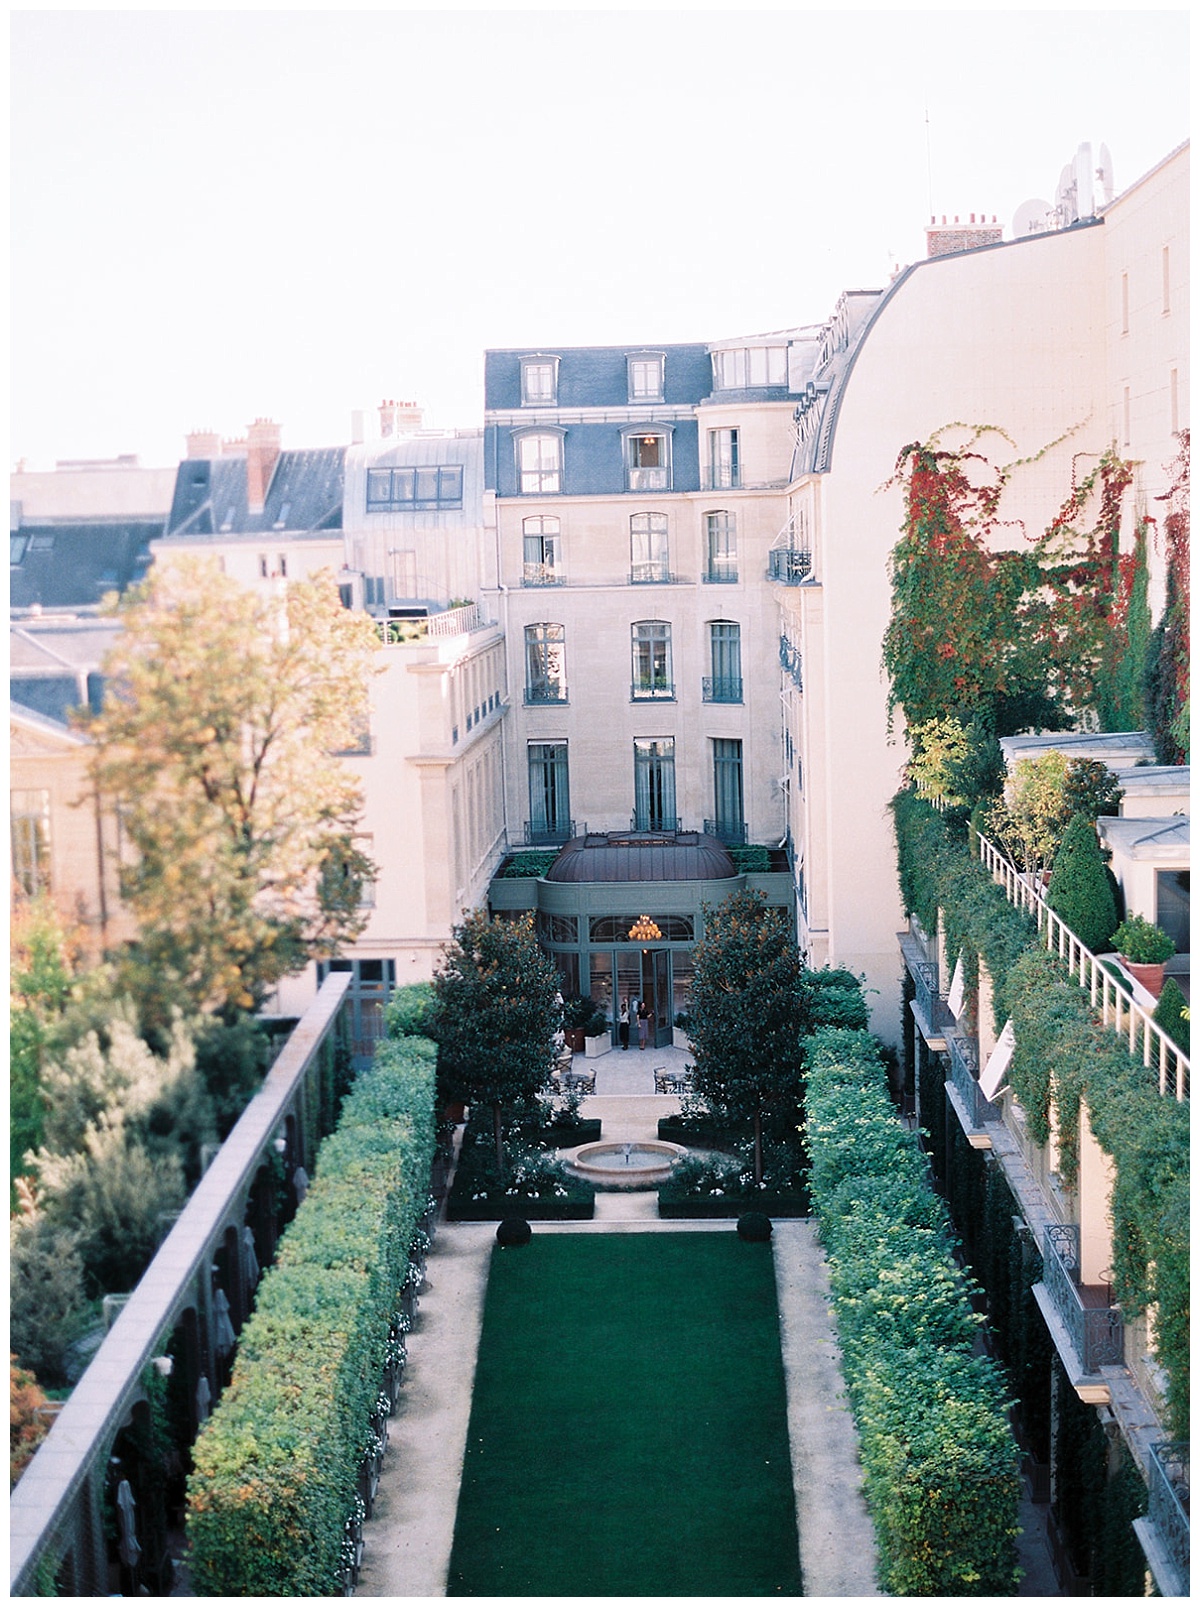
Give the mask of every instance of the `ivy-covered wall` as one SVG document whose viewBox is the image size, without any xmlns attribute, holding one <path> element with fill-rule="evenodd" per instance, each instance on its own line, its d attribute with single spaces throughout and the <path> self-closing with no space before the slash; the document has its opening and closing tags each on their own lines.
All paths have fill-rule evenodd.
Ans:
<svg viewBox="0 0 1200 1607">
<path fill-rule="evenodd" d="M 1032 919 L 1009 905 L 1003 893 L 945 819 L 910 792 L 894 799 L 901 890 L 907 911 L 916 913 L 927 931 L 935 931 L 939 908 L 943 913 L 948 964 L 962 954 L 969 971 L 982 958 L 994 982 L 995 1031 L 1011 1016 L 1017 1044 L 1008 1076 L 1038 1142 L 1047 1139 L 1053 1103 L 1064 1179 L 1071 1182 L 1076 1168 L 1080 1102 L 1086 1098 L 1092 1130 L 1116 1168 L 1113 1196 L 1114 1288 L 1118 1301 L 1131 1317 L 1155 1304 L 1158 1357 L 1168 1378 L 1169 1431 L 1180 1438 L 1188 1436 L 1190 1275 L 1189 1270 L 1190 1112 L 1188 1103 L 1159 1096 L 1155 1075 L 1127 1052 L 1122 1041 L 1095 1018 L 1088 1000 L 1057 960 L 1041 948 Z"/>
</svg>

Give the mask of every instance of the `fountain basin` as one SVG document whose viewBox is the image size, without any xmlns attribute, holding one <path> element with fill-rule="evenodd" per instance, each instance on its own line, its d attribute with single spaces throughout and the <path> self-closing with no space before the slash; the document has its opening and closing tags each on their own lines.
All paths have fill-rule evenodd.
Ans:
<svg viewBox="0 0 1200 1607">
<path fill-rule="evenodd" d="M 580 1176 L 598 1187 L 617 1188 L 648 1188 L 665 1181 L 678 1160 L 687 1153 L 685 1147 L 662 1141 L 646 1140 L 626 1143 L 611 1141 L 582 1145 L 568 1165 Z"/>
</svg>

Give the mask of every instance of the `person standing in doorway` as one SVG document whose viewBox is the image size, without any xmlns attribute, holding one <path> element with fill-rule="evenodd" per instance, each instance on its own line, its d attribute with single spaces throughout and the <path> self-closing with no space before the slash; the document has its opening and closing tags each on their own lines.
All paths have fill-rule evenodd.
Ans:
<svg viewBox="0 0 1200 1607">
<path fill-rule="evenodd" d="M 650 1010 L 647 1003 L 644 999 L 639 1002 L 637 1013 L 639 1047 L 642 1051 L 647 1047 L 648 1035 L 650 1023 Z"/>
<path fill-rule="evenodd" d="M 623 1051 L 628 1050 L 629 1044 L 630 1016 L 630 1002 L 627 997 L 621 999 L 618 1019 L 620 1046 Z"/>
</svg>

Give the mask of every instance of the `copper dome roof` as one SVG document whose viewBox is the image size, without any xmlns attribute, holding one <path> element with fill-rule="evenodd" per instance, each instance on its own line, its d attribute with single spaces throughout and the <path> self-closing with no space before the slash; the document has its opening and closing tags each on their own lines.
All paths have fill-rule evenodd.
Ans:
<svg viewBox="0 0 1200 1607">
<path fill-rule="evenodd" d="M 740 874 L 724 845 L 716 837 L 696 832 L 634 832 L 596 833 L 573 839 L 565 845 L 546 874 L 546 880 L 563 883 L 703 881 L 730 878 Z"/>
</svg>

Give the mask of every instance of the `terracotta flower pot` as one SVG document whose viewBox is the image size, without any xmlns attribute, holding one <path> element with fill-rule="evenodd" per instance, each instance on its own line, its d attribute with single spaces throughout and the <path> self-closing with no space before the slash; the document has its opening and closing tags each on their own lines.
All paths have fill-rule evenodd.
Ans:
<svg viewBox="0 0 1200 1607">
<path fill-rule="evenodd" d="M 1160 996 L 1164 984 L 1165 968 L 1164 963 L 1136 963 L 1121 955 L 1121 963 L 1131 976 L 1156 999 Z"/>
</svg>

